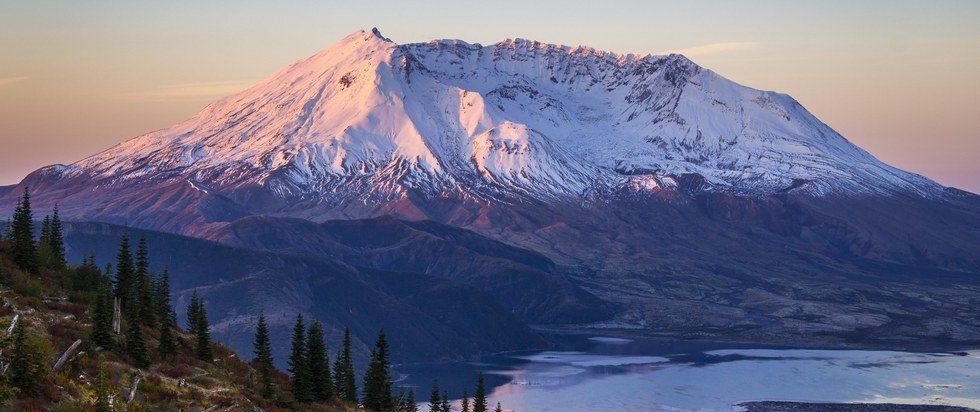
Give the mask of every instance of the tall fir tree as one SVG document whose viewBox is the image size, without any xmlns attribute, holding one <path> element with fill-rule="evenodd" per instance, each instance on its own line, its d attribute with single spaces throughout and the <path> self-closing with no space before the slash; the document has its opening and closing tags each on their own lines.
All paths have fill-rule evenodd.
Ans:
<svg viewBox="0 0 980 412">
<path fill-rule="evenodd" d="M 494 412 L 503 412 L 503 410 L 500 402 L 497 402 L 496 408 L 495 408 Z"/>
<path fill-rule="evenodd" d="M 406 399 L 404 411 L 407 412 L 418 412 L 417 404 L 416 402 L 414 390 L 410 388 Z"/>
<path fill-rule="evenodd" d="M 114 347 L 113 331 L 112 327 L 114 306 L 113 299 L 114 299 L 110 283 L 107 277 L 100 275 L 100 279 L 98 287 L 96 299 L 93 306 L 92 323 L 93 327 L 91 338 L 96 345 L 106 349 L 110 349 Z"/>
<path fill-rule="evenodd" d="M 364 377 L 363 402 L 365 408 L 377 411 L 388 411 L 392 410 L 394 405 L 391 390 L 392 382 L 389 359 L 389 350 L 387 341 L 383 329 L 379 334 L 372 352 L 371 359 Z"/>
<path fill-rule="evenodd" d="M 441 412 L 452 412 L 451 409 L 450 399 L 448 393 L 449 392 L 444 391 L 442 397 L 442 402 L 440 408 Z"/>
<path fill-rule="evenodd" d="M 259 372 L 262 386 L 261 394 L 266 399 L 271 399 L 275 396 L 274 365 L 268 329 L 265 321 L 264 314 L 260 314 L 256 328 L 255 337 L 253 343 L 253 352 L 255 356 L 254 363 Z"/>
<path fill-rule="evenodd" d="M 58 268 L 63 268 L 67 266 L 63 236 L 63 225 L 60 219 L 58 205 L 55 205 L 52 213 L 50 225 L 49 239 L 48 244 L 53 263 Z"/>
<path fill-rule="evenodd" d="M 29 190 L 25 187 L 23 195 L 19 203 L 15 208 L 10 228 L 10 240 L 12 243 L 12 253 L 14 261 L 23 269 L 30 272 L 35 272 L 37 269 L 37 253 L 36 246 L 33 235 L 34 230 L 33 213 L 31 208 Z"/>
<path fill-rule="evenodd" d="M 46 356 L 39 345 L 29 339 L 25 320 L 17 323 L 12 333 L 12 342 L 13 350 L 9 366 L 10 384 L 19 390 L 21 394 L 30 397 L 38 394 L 41 382 L 47 374 L 48 368 Z"/>
<path fill-rule="evenodd" d="M 145 340 L 142 331 L 142 323 L 137 315 L 127 320 L 126 341 L 126 351 L 134 365 L 139 368 L 144 368 L 149 366 L 150 362 Z M 137 299 L 137 294 L 135 289 L 131 289 L 130 301 Z"/>
<path fill-rule="evenodd" d="M 50 248 L 51 217 L 47 214 L 42 221 L 40 235 L 38 239 L 36 252 L 37 254 L 38 263 L 39 267 L 50 267 L 52 262 Z"/>
<path fill-rule="evenodd" d="M 334 390 L 338 397 L 353 404 L 358 404 L 358 395 L 355 380 L 355 376 L 351 351 L 351 340 L 349 328 L 345 328 L 344 337 L 341 350 L 339 351 L 334 364 Z"/>
<path fill-rule="evenodd" d="M 94 384 L 94 390 L 96 398 L 93 406 L 94 412 L 112 412 L 112 407 L 110 401 L 110 390 L 104 364 L 104 356 L 100 355 L 98 360 L 97 371 Z"/>
<path fill-rule="evenodd" d="M 484 377 L 481 371 L 478 376 L 476 389 L 473 400 L 473 412 L 488 412 L 488 407 L 484 382 Z"/>
<path fill-rule="evenodd" d="M 438 381 L 434 379 L 433 383 L 428 406 L 429 412 L 441 412 L 441 395 L 439 389 Z"/>
<path fill-rule="evenodd" d="M 194 329 L 197 344 L 196 351 L 197 358 L 206 362 L 213 362 L 214 356 L 210 334 L 210 329 L 204 300 L 198 298 L 196 322 Z"/>
<path fill-rule="evenodd" d="M 157 322 L 157 310 L 153 296 L 153 283 L 151 275 L 149 271 L 148 248 L 145 237 L 141 236 L 138 242 L 135 263 L 134 277 L 138 298 L 137 310 L 139 311 L 139 317 L 143 324 L 151 327 L 155 327 Z"/>
<path fill-rule="evenodd" d="M 129 304 L 135 284 L 134 279 L 134 262 L 130 247 L 128 234 L 124 234 L 121 239 L 118 253 L 117 253 L 115 269 L 115 295 L 120 299 L 123 311 L 129 311 L 132 305 Z"/>
<path fill-rule="evenodd" d="M 168 359 L 177 353 L 177 349 L 176 338 L 173 331 L 173 323 L 168 321 L 161 321 L 159 326 L 160 330 L 160 335 L 158 347 L 158 352 L 161 358 Z"/>
<path fill-rule="evenodd" d="M 186 330 L 195 334 L 199 319 L 200 299 L 197 293 L 197 290 L 194 290 L 190 299 L 186 313 L 187 318 L 186 321 Z"/>
<path fill-rule="evenodd" d="M 468 396 L 468 394 L 464 389 L 463 397 L 461 403 L 461 412 L 470 412 L 470 400 Z"/>
<path fill-rule="evenodd" d="M 313 400 L 320 402 L 324 402 L 333 397 L 333 387 L 329 359 L 323 336 L 323 328 L 319 321 L 313 321 L 308 330 L 306 355 L 307 359 L 307 371 L 310 381 L 310 390 Z"/>
<path fill-rule="evenodd" d="M 296 322 L 294 328 L 291 345 L 291 352 L 288 361 L 288 369 L 291 375 L 291 379 L 293 396 L 295 401 L 302 403 L 311 401 L 310 380 L 307 367 L 308 363 L 306 353 L 306 333 L 302 315 L 297 313 Z"/>
<path fill-rule="evenodd" d="M 176 316 L 171 301 L 169 277 L 169 272 L 166 267 L 162 272 L 153 282 L 153 305 L 156 310 L 156 317 L 162 323 L 170 323 L 172 327 L 176 322 Z"/>
</svg>

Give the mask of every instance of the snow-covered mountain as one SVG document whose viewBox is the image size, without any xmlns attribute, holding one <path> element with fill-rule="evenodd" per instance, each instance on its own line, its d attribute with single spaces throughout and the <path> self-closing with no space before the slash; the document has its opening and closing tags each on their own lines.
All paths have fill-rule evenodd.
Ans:
<svg viewBox="0 0 980 412">
<path fill-rule="evenodd" d="M 700 174 L 709 189 L 741 194 L 769 194 L 792 190 L 815 194 L 881 194 L 904 192 L 928 196 L 942 193 L 943 188 L 928 179 L 887 166 L 822 123 L 789 96 L 740 86 L 678 55 L 625 55 L 582 47 L 566 47 L 519 39 L 484 46 L 451 39 L 399 46 L 376 31 L 357 31 L 317 54 L 287 66 L 255 86 L 211 104 L 195 116 L 176 125 L 128 141 L 58 171 L 67 176 L 86 176 L 109 182 L 162 176 L 221 193 L 260 186 L 277 198 L 396 199 L 412 192 L 434 197 L 453 191 L 482 200 L 500 195 L 529 196 L 536 199 L 594 197 L 619 189 L 646 191 L 673 187 L 680 176 Z"/>
</svg>

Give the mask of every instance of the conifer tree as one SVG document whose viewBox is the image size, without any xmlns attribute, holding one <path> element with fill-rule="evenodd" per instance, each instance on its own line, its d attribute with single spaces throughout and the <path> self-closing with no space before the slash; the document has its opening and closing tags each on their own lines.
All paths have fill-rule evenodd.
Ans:
<svg viewBox="0 0 980 412">
<path fill-rule="evenodd" d="M 134 263 L 130 248 L 128 234 L 124 234 L 121 239 L 115 267 L 115 295 L 120 299 L 123 310 L 128 310 L 130 305 L 128 305 L 134 286 Z"/>
<path fill-rule="evenodd" d="M 372 352 L 371 359 L 364 377 L 363 402 L 365 408 L 377 411 L 388 411 L 392 409 L 394 405 L 391 390 L 392 383 L 388 350 L 388 345 L 383 329 L 379 334 Z"/>
<path fill-rule="evenodd" d="M 166 359 L 176 354 L 177 350 L 176 339 L 173 332 L 173 323 L 168 321 L 162 321 L 160 324 L 160 336 L 158 350 L 160 357 Z"/>
<path fill-rule="evenodd" d="M 415 398 L 414 389 L 409 389 L 409 391 L 405 403 L 405 407 L 403 410 L 406 412 L 418 412 L 418 410 Z"/>
<path fill-rule="evenodd" d="M 150 361 L 148 355 L 145 341 L 142 332 L 142 324 L 137 316 L 128 320 L 127 324 L 126 339 L 126 351 L 135 367 L 144 368 L 150 366 Z M 132 289 L 130 297 L 131 301 L 137 299 L 136 289 Z"/>
<path fill-rule="evenodd" d="M 293 333 L 290 358 L 288 360 L 289 371 L 291 376 L 293 396 L 295 401 L 303 403 L 311 401 L 310 384 L 310 380 L 307 368 L 306 341 L 306 333 L 302 315 L 298 314 L 296 318 L 296 322 Z"/>
<path fill-rule="evenodd" d="M 96 345 L 106 349 L 111 349 L 114 345 L 112 324 L 113 318 L 113 297 L 111 287 L 107 278 L 100 275 L 100 279 L 96 299 L 93 306 L 92 325 L 93 328 L 91 338 Z"/>
<path fill-rule="evenodd" d="M 461 403 L 461 412 L 470 412 L 470 401 L 468 395 L 468 394 L 464 389 L 463 397 Z"/>
<path fill-rule="evenodd" d="M 97 372 L 95 382 L 95 392 L 96 398 L 94 408 L 94 412 L 111 412 L 112 410 L 109 399 L 110 395 L 110 391 L 104 365 L 104 358 L 101 354 L 98 361 Z"/>
<path fill-rule="evenodd" d="M 428 406 L 429 410 L 428 412 L 441 412 L 441 396 L 439 390 L 438 381 L 434 379 Z"/>
<path fill-rule="evenodd" d="M 10 377 L 10 384 L 28 397 L 36 395 L 40 388 L 40 384 L 47 373 L 48 367 L 45 363 L 46 354 L 42 351 L 41 347 L 28 339 L 28 332 L 24 321 L 20 321 L 14 328 L 12 335 L 13 352 L 11 356 L 9 369 Z"/>
<path fill-rule="evenodd" d="M 442 401 L 440 409 L 441 409 L 441 412 L 452 412 L 451 409 L 450 399 L 448 393 L 449 392 L 444 391 L 442 397 Z"/>
<path fill-rule="evenodd" d="M 23 269 L 30 272 L 36 271 L 37 267 L 37 255 L 36 246 L 33 236 L 33 231 L 34 225 L 28 189 L 25 187 L 23 196 L 18 204 L 15 208 L 10 228 L 11 228 L 10 239 L 12 243 L 12 252 L 14 261 Z"/>
<path fill-rule="evenodd" d="M 190 299 L 188 306 L 186 315 L 187 317 L 186 326 L 186 330 L 193 333 L 196 333 L 196 328 L 199 322 L 198 316 L 199 318 L 200 300 L 196 290 L 194 290 Z"/>
<path fill-rule="evenodd" d="M 153 299 L 156 310 L 156 316 L 161 323 L 169 323 L 173 326 L 176 322 L 176 317 L 171 302 L 169 279 L 169 274 L 168 269 L 164 268 L 162 272 L 153 283 Z"/>
<path fill-rule="evenodd" d="M 67 266 L 63 236 L 63 225 L 60 219 L 58 207 L 56 204 L 53 210 L 50 224 L 49 239 L 48 245 L 55 267 L 62 268 Z"/>
<path fill-rule="evenodd" d="M 204 299 L 198 299 L 196 314 L 196 324 L 194 328 L 197 342 L 196 354 L 198 358 L 203 361 L 210 362 L 214 361 L 214 355 L 211 340 L 205 304 Z"/>
<path fill-rule="evenodd" d="M 323 328 L 319 321 L 315 321 L 310 324 L 306 343 L 307 345 L 306 357 L 307 355 L 307 371 L 310 381 L 310 390 L 313 400 L 320 402 L 328 401 L 333 395 L 333 386 L 328 357 L 325 343 L 323 339 Z"/>
<path fill-rule="evenodd" d="M 484 377 L 481 371 L 478 376 L 477 385 L 473 400 L 473 412 L 488 412 L 488 407 L 485 390 L 484 381 Z"/>
<path fill-rule="evenodd" d="M 334 368 L 334 388 L 338 397 L 353 404 L 357 404 L 358 398 L 351 352 L 351 340 L 349 328 L 345 328 L 344 337 L 342 347 L 335 360 Z"/>
<path fill-rule="evenodd" d="M 50 216 L 46 215 L 42 221 L 40 236 L 39 236 L 36 249 L 38 262 L 39 267 L 50 267 L 52 262 L 50 250 L 50 243 L 51 221 Z"/>
<path fill-rule="evenodd" d="M 139 317 L 142 323 L 148 326 L 152 327 L 156 326 L 157 309 L 153 297 L 153 284 L 151 276 L 149 272 L 148 249 L 145 237 L 140 237 L 137 248 L 135 264 L 134 278 L 138 296 L 138 305 Z"/>
<path fill-rule="evenodd" d="M 271 399 L 275 396 L 274 379 L 274 362 L 272 357 L 270 340 L 267 326 L 265 321 L 264 314 L 260 314 L 257 325 L 253 345 L 253 349 L 255 356 L 254 362 L 259 372 L 262 385 L 262 396 L 267 399 Z"/>
<path fill-rule="evenodd" d="M 500 402 L 497 402 L 497 404 L 494 412 L 503 412 Z"/>
</svg>

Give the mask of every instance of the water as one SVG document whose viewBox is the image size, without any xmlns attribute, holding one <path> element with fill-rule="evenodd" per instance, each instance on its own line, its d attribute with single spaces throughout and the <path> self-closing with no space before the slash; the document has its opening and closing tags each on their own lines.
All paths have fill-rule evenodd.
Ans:
<svg viewBox="0 0 980 412">
<path fill-rule="evenodd" d="M 437 378 L 453 397 L 460 397 L 465 388 L 471 396 L 477 371 L 485 372 L 488 386 L 492 388 L 491 405 L 501 402 L 506 410 L 529 411 L 635 411 L 668 410 L 732 410 L 737 403 L 759 400 L 774 400 L 820 402 L 877 402 L 955 405 L 980 408 L 980 350 L 957 353 L 929 353 L 858 350 L 810 350 L 703 342 L 648 341 L 593 336 L 567 338 L 563 345 L 569 350 L 505 354 L 489 357 L 473 363 L 404 366 L 398 369 L 405 377 L 399 384 L 415 388 L 418 401 L 427 400 L 433 378 Z"/>
</svg>

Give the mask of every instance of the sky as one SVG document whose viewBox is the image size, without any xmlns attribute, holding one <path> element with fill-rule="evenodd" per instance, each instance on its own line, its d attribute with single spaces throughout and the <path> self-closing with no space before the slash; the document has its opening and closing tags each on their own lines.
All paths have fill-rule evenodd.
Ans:
<svg viewBox="0 0 980 412">
<path fill-rule="evenodd" d="M 790 94 L 831 127 L 887 163 L 930 177 L 943 184 L 980 193 L 980 1 L 690 1 L 686 2 L 634 1 L 424 1 L 401 2 L 363 1 L 92 1 L 0 0 L 0 185 L 13 184 L 42 165 L 74 162 L 129 138 L 170 125 L 191 116 L 213 100 L 246 88 L 286 65 L 326 47 L 353 31 L 375 27 L 395 42 L 407 43 L 447 37 L 486 44 L 517 37 L 568 45 L 585 45 L 617 52 L 654 53 L 681 52 L 702 66 L 747 86 Z"/>
</svg>

